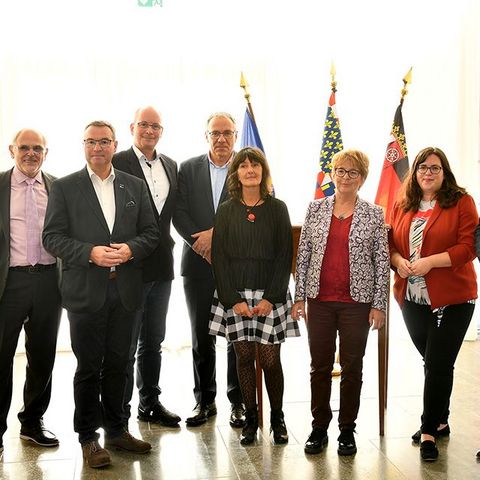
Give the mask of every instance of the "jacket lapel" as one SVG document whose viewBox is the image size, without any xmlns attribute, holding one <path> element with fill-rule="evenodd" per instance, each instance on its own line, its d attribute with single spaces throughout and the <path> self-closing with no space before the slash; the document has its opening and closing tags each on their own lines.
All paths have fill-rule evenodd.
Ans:
<svg viewBox="0 0 480 480">
<path fill-rule="evenodd" d="M 4 232 L 6 238 L 7 244 L 9 243 L 10 233 L 10 205 L 11 183 L 11 174 L 13 169 L 8 171 L 1 174 L 0 179 L 0 230 Z"/>
<path fill-rule="evenodd" d="M 211 212 L 212 218 L 215 214 L 215 212 L 213 200 L 213 196 L 211 184 L 210 170 L 209 163 L 208 154 L 204 156 L 204 161 L 201 163 L 200 167 L 198 183 L 199 186 L 203 186 L 205 190 L 202 195 L 206 195 Z M 225 185 L 220 200 L 221 203 L 225 192 Z"/>
</svg>

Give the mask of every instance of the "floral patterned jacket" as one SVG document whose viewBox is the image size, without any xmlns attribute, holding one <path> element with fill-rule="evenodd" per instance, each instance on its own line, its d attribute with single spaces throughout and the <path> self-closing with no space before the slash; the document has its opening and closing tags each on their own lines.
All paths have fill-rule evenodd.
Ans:
<svg viewBox="0 0 480 480">
<path fill-rule="evenodd" d="M 382 209 L 377 206 L 358 198 L 354 209 L 349 238 L 350 284 L 350 294 L 353 300 L 363 303 L 371 303 L 372 308 L 386 311 L 389 282 L 389 259 L 387 235 Z M 315 298 L 319 292 L 320 274 L 330 228 L 334 202 L 334 196 L 311 202 L 308 208 L 304 224 L 301 231 L 296 262 L 295 288 L 295 301 L 304 301 L 308 298 Z"/>
</svg>

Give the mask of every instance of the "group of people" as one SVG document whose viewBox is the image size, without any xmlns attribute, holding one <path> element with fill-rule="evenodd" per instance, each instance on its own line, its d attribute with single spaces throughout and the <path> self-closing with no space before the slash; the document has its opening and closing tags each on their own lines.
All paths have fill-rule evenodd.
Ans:
<svg viewBox="0 0 480 480">
<path fill-rule="evenodd" d="M 394 292 L 413 342 L 425 361 L 424 406 L 420 430 L 414 434 L 424 460 L 437 459 L 436 438 L 450 434 L 448 418 L 455 360 L 472 316 L 477 290 L 473 261 L 475 257 L 474 232 L 479 220 L 474 201 L 456 182 L 445 154 L 435 147 L 422 150 L 415 159 L 394 212 L 392 224 L 387 229 L 381 208 L 362 200 L 357 193 L 368 176 L 369 158 L 357 149 L 336 153 L 331 168 L 336 194 L 310 203 L 297 249 L 294 304 L 288 288 L 294 246 L 287 206 L 270 194 L 268 164 L 262 151 L 249 147 L 233 151 L 238 134 L 234 118 L 224 111 L 208 117 L 205 134 L 209 152 L 176 165 L 173 160 L 157 151 L 163 128 L 160 113 L 151 106 L 138 109 L 130 126 L 133 139 L 132 148 L 118 153 L 114 127 L 103 120 L 88 123 L 83 134 L 86 168 L 58 180 L 41 170 L 48 151 L 46 139 L 39 131 L 24 128 L 15 135 L 9 149 L 15 165 L 0 176 L 0 384 L 0 453 L 11 401 L 13 360 L 20 332 L 24 327 L 27 364 L 20 437 L 45 447 L 56 447 L 60 441 L 43 425 L 43 416 L 49 404 L 57 335 L 62 305 L 68 313 L 72 348 L 78 362 L 74 378 L 74 425 L 86 463 L 93 469 L 111 464 L 109 448 L 144 454 L 152 449 L 150 444 L 129 434 L 128 425 L 135 379 L 139 395 L 138 420 L 176 427 L 182 419 L 161 404 L 159 382 L 167 313 L 173 277 L 173 241 L 170 234 L 171 221 L 184 240 L 181 265 L 186 303 L 191 323 L 195 408 L 185 424 L 195 428 L 216 414 L 216 335 L 227 338 L 227 395 L 231 405 L 229 425 L 242 429 L 240 441 L 244 446 L 255 442 L 258 425 L 256 358 L 263 369 L 271 409 L 270 426 L 275 444 L 289 442 L 282 404 L 284 384 L 279 348 L 288 336 L 299 336 L 298 319 L 305 318 L 311 355 L 312 431 L 305 445 L 306 454 L 320 453 L 328 443 L 327 431 L 332 417 L 330 394 L 337 333 L 341 368 L 338 455 L 354 455 L 357 450 L 354 436 L 362 383 L 362 366 L 369 330 L 383 328 L 387 305 L 389 268 L 395 271 Z M 99 443 L 99 428 L 105 431 L 103 448 Z"/>
</svg>

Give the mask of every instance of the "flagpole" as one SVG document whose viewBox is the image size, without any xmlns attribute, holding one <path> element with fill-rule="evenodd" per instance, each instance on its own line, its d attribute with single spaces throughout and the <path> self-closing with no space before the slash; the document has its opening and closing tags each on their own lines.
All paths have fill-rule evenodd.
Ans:
<svg viewBox="0 0 480 480">
<path fill-rule="evenodd" d="M 334 93 L 337 91 L 336 88 L 337 83 L 335 79 L 336 71 L 335 66 L 333 61 L 332 60 L 330 72 L 331 78 L 331 88 Z"/>
<path fill-rule="evenodd" d="M 256 376 L 257 392 L 258 414 L 258 421 L 260 426 L 264 425 L 263 424 L 263 381 L 262 370 L 260 362 L 258 347 L 256 349 Z M 244 96 L 246 100 L 247 104 L 247 108 L 252 120 L 254 124 L 256 123 L 254 115 L 252 106 L 250 100 L 250 94 L 247 89 L 248 85 L 242 70 L 240 80 L 240 87 L 244 89 Z"/>
</svg>

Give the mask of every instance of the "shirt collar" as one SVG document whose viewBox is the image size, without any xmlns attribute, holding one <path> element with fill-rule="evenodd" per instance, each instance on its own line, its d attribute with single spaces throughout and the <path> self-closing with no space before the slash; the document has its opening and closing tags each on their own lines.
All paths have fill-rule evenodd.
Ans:
<svg viewBox="0 0 480 480">
<path fill-rule="evenodd" d="M 90 178 L 91 179 L 94 177 L 103 182 L 109 181 L 113 182 L 115 178 L 115 172 L 113 166 L 111 167 L 111 171 L 108 177 L 104 180 L 103 180 L 93 171 L 88 163 L 87 163 L 86 167 Z"/>
<path fill-rule="evenodd" d="M 229 165 L 231 162 L 235 154 L 233 151 L 228 161 L 223 166 L 219 166 L 214 163 L 211 157 L 210 150 L 208 153 L 208 159 L 211 166 L 217 169 L 228 169 Z"/>
<path fill-rule="evenodd" d="M 22 183 L 31 177 L 26 176 L 23 172 L 20 171 L 16 165 L 13 167 L 12 178 L 18 185 Z M 35 177 L 33 177 L 37 183 L 43 184 L 44 183 L 43 178 L 41 171 L 39 171 Z"/>
<path fill-rule="evenodd" d="M 149 160 L 147 160 L 146 156 L 142 153 L 140 149 L 134 145 L 132 145 L 132 147 L 139 161 L 143 160 L 145 161 L 152 162 Z M 158 159 L 159 157 L 155 149 L 154 155 L 155 153 L 154 158 L 152 161 L 154 161 Z"/>
</svg>

